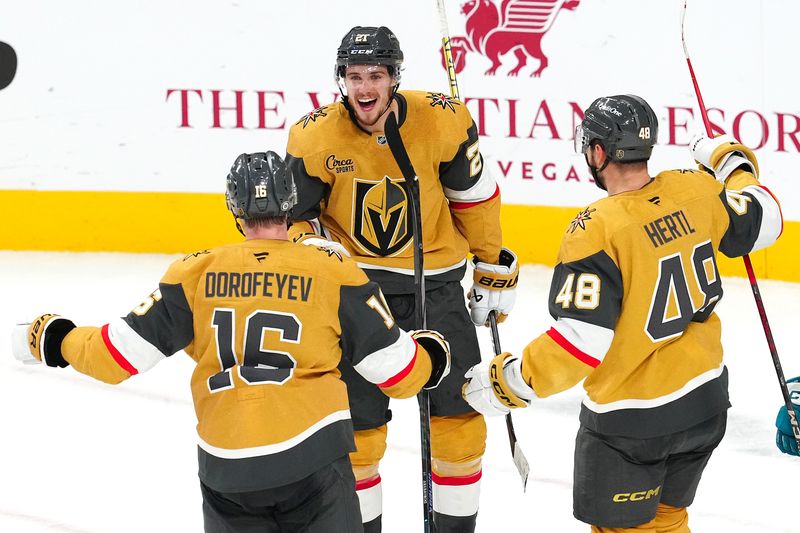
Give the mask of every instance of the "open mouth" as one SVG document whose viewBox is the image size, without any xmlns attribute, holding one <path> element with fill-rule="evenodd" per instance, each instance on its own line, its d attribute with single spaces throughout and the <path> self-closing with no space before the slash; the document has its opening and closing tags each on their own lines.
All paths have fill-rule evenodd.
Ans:
<svg viewBox="0 0 800 533">
<path fill-rule="evenodd" d="M 377 98 L 373 99 L 359 99 L 358 104 L 360 109 L 365 112 L 368 112 L 374 109 L 377 103 Z"/>
</svg>

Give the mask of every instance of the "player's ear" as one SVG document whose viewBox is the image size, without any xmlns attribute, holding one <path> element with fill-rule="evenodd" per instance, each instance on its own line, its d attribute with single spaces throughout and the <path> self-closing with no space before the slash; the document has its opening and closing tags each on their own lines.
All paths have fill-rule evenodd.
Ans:
<svg viewBox="0 0 800 533">
<path fill-rule="evenodd" d="M 594 152 L 595 165 L 599 168 L 603 167 L 607 159 L 608 155 L 604 147 L 600 142 L 595 142 L 591 148 Z"/>
</svg>

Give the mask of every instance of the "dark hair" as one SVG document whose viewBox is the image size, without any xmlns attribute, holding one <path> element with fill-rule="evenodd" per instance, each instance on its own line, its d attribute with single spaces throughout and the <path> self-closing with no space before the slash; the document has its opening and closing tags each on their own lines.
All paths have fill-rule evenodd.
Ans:
<svg viewBox="0 0 800 533">
<path fill-rule="evenodd" d="M 284 214 L 285 215 L 259 217 L 241 220 L 240 222 L 249 229 L 254 229 L 257 227 L 263 227 L 268 228 L 272 226 L 280 226 L 278 225 L 286 226 L 288 223 L 288 216 Z"/>
</svg>

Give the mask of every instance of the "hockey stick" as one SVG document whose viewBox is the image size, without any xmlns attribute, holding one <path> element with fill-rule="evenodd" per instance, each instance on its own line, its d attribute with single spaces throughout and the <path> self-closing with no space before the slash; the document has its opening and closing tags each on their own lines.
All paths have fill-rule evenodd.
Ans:
<svg viewBox="0 0 800 533">
<path fill-rule="evenodd" d="M 436 0 L 440 23 L 440 29 L 442 36 L 442 48 L 446 62 L 451 95 L 453 98 L 460 99 L 454 62 L 451 49 L 448 25 L 445 11 L 444 0 Z M 507 413 L 505 417 L 513 461 L 523 482 L 523 491 L 526 490 L 527 481 L 530 469 L 529 464 L 516 438 L 511 415 Z M 500 349 L 499 334 L 497 328 L 495 312 L 491 311 L 490 316 L 493 342 L 496 354 L 502 353 Z"/>
<path fill-rule="evenodd" d="M 450 93 L 453 98 L 460 99 L 456 76 L 455 65 L 453 59 L 445 8 L 444 4 L 444 0 L 437 0 L 437 7 L 440 23 L 440 29 L 442 37 L 442 50 L 444 55 L 448 73 L 448 78 L 450 86 Z"/>
<path fill-rule="evenodd" d="M 800 449 L 800 427 L 792 403 L 790 394 L 787 387 L 785 378 L 765 309 L 753 268 L 749 255 L 745 254 L 743 259 L 760 318 L 784 400 L 796 443 Z M 712 138 L 713 133 L 706 109 L 690 59 L 685 39 L 685 19 L 688 0 L 684 0 L 681 16 L 681 37 L 685 56 L 707 135 Z"/>
<path fill-rule="evenodd" d="M 523 492 L 525 492 L 530 468 L 529 464 L 517 440 L 511 416 L 508 413 L 505 417 L 513 461 L 521 477 L 523 485 Z M 501 348 L 495 310 L 491 311 L 489 315 L 494 351 L 496 355 L 503 353 Z"/>
<path fill-rule="evenodd" d="M 411 210 L 414 254 L 415 312 L 415 326 L 420 329 L 426 329 L 425 299 L 426 297 L 425 286 L 422 229 L 419 187 L 418 178 L 403 142 L 394 112 L 389 112 L 384 127 L 387 142 L 395 160 L 404 177 Z M 424 389 L 417 395 L 420 408 L 420 437 L 421 441 L 424 532 L 429 533 L 433 529 L 432 468 L 430 434 L 430 404 L 428 391 Z"/>
</svg>

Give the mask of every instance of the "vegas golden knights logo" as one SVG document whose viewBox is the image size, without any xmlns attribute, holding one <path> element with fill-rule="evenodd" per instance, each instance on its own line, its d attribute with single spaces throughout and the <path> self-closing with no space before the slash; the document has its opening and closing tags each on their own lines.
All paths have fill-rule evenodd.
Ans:
<svg viewBox="0 0 800 533">
<path fill-rule="evenodd" d="M 353 237 L 366 251 L 379 256 L 390 256 L 399 253 L 408 245 L 412 238 L 408 200 L 403 184 L 404 180 L 393 180 L 386 176 L 379 182 L 354 179 Z"/>
</svg>

